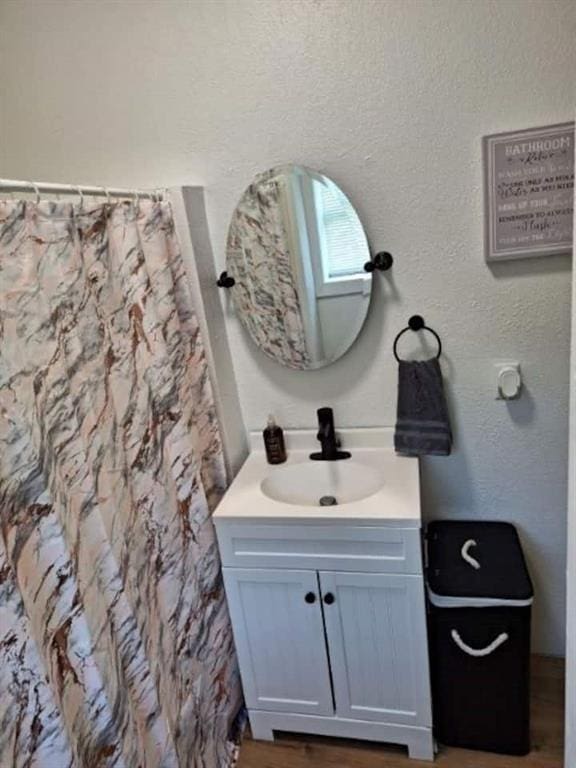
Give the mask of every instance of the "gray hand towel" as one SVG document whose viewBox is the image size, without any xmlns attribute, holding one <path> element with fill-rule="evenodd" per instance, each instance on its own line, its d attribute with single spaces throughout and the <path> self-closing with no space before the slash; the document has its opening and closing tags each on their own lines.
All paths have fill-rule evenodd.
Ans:
<svg viewBox="0 0 576 768">
<path fill-rule="evenodd" d="M 424 361 L 399 361 L 399 374 L 396 430 L 394 440 L 396 453 L 412 456 L 429 455 L 449 455 L 451 451 L 452 435 L 444 391 L 441 371 L 439 361 L 436 358 Z"/>
</svg>

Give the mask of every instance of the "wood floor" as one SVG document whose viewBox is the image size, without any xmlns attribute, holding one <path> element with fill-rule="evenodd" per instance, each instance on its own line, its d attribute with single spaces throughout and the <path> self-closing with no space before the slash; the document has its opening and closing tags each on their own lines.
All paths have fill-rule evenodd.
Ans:
<svg viewBox="0 0 576 768">
<path fill-rule="evenodd" d="M 520 758 L 441 747 L 434 766 L 441 768 L 563 768 L 564 666 L 561 660 L 534 656 L 532 675 L 532 751 L 528 756 Z M 433 764 L 408 759 L 405 749 L 365 742 L 296 735 L 280 734 L 273 743 L 252 741 L 247 734 L 241 746 L 238 768 L 429 768 Z"/>
</svg>

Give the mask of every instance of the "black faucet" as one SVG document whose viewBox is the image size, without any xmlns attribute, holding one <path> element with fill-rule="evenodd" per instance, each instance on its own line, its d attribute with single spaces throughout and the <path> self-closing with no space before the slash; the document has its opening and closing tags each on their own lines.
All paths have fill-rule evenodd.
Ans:
<svg viewBox="0 0 576 768">
<path fill-rule="evenodd" d="M 321 451 L 310 454 L 310 459 L 315 460 L 333 461 L 350 458 L 350 452 L 338 450 L 339 446 L 335 433 L 333 412 L 332 408 L 326 407 L 318 408 L 317 412 L 319 427 L 317 438 L 321 443 L 322 448 Z"/>
</svg>

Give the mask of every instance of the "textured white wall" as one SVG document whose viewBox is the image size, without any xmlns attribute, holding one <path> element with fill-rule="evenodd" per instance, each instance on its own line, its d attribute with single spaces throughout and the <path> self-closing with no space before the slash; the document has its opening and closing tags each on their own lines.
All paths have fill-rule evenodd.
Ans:
<svg viewBox="0 0 576 768">
<path fill-rule="evenodd" d="M 411 313 L 418 312 L 442 335 L 457 443 L 454 457 L 424 461 L 424 503 L 427 516 L 506 518 L 520 525 L 537 587 L 536 648 L 559 653 L 563 651 L 570 268 L 568 257 L 485 266 L 482 249 L 481 134 L 570 120 L 576 100 L 576 4 L 571 0 L 254 0 L 127 1 L 5 0 L 0 3 L 1 57 L 1 175 L 69 182 L 147 185 L 204 184 L 218 268 L 223 267 L 226 227 L 237 197 L 256 172 L 289 161 L 306 164 L 331 176 L 354 201 L 374 248 L 390 250 L 396 259 L 390 278 L 378 275 L 372 311 L 360 340 L 340 362 L 320 372 L 297 373 L 279 368 L 253 348 L 231 316 L 228 329 L 246 425 L 260 428 L 270 410 L 287 426 L 313 425 L 316 405 L 333 404 L 339 425 L 393 424 L 397 377 L 390 344 Z M 493 360 L 519 359 L 525 376 L 526 392 L 521 401 L 508 405 L 494 401 Z"/>
</svg>

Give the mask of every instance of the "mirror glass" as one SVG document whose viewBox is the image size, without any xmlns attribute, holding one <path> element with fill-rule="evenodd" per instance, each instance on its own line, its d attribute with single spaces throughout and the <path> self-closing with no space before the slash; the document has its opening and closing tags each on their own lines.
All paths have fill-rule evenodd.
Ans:
<svg viewBox="0 0 576 768">
<path fill-rule="evenodd" d="M 242 196 L 233 214 L 228 234 L 226 269 L 236 283 L 230 290 L 236 312 L 258 347 L 277 362 L 295 369 L 313 369 L 323 367 L 343 355 L 357 337 L 367 314 L 373 277 L 363 269 L 370 256 L 367 240 L 360 220 L 349 200 L 336 184 L 325 176 L 302 166 L 289 165 L 271 169 L 258 175 Z"/>
</svg>

